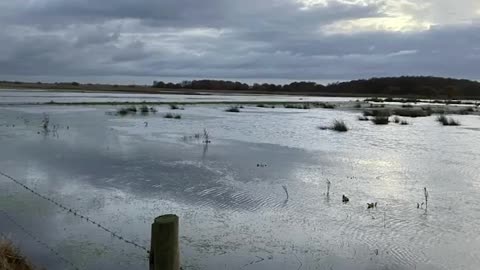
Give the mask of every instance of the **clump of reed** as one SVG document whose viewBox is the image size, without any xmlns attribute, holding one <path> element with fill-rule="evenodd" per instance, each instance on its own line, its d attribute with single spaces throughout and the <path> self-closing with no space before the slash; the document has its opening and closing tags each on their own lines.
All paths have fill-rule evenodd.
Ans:
<svg viewBox="0 0 480 270">
<path fill-rule="evenodd" d="M 21 255 L 19 250 L 13 246 L 13 244 L 9 241 L 4 239 L 0 239 L 0 269 L 5 270 L 33 270 L 34 268 L 26 259 L 25 257 Z"/>
<path fill-rule="evenodd" d="M 369 121 L 369 118 L 365 116 L 359 116 L 357 119 L 360 121 Z"/>
<path fill-rule="evenodd" d="M 389 117 L 385 116 L 376 116 L 371 119 L 371 121 L 376 125 L 387 125 L 389 122 Z"/>
<path fill-rule="evenodd" d="M 331 126 L 323 126 L 319 127 L 319 129 L 324 130 L 332 130 L 338 132 L 346 132 L 349 130 L 347 126 L 343 120 L 334 120 Z"/>
<path fill-rule="evenodd" d="M 460 124 L 460 122 L 450 117 L 446 117 L 445 115 L 441 115 L 437 117 L 436 121 L 437 121 L 443 125 L 446 126 L 459 126 Z"/>
<path fill-rule="evenodd" d="M 125 116 L 131 114 L 137 114 L 137 112 L 139 112 L 143 115 L 146 115 L 150 113 L 156 113 L 157 111 L 155 108 L 151 107 L 150 108 L 146 105 L 143 105 L 138 108 L 136 106 L 132 105 L 131 106 L 119 108 L 116 112 L 116 115 Z"/>
<path fill-rule="evenodd" d="M 310 104 L 306 103 L 302 104 L 284 104 L 284 108 L 293 109 L 309 109 L 311 108 Z"/>
<path fill-rule="evenodd" d="M 164 118 L 173 119 L 180 119 L 183 117 L 179 114 L 176 114 L 169 113 L 165 114 Z"/>
<path fill-rule="evenodd" d="M 232 106 L 228 108 L 224 111 L 229 112 L 233 112 L 238 113 L 240 112 L 240 108 L 237 106 Z"/>
<path fill-rule="evenodd" d="M 402 108 L 404 109 L 394 109 L 392 112 L 392 114 L 404 117 L 410 117 L 414 118 L 419 117 L 427 117 L 431 115 L 432 113 L 431 109 L 408 109 Z"/>
</svg>

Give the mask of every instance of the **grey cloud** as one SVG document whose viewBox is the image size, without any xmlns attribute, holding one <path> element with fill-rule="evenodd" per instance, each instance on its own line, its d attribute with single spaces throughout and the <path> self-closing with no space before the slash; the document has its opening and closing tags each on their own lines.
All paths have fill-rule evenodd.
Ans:
<svg viewBox="0 0 480 270">
<path fill-rule="evenodd" d="M 399 75 L 438 75 L 464 77 L 478 79 L 476 71 L 480 66 L 480 24 L 439 25 L 425 31 L 407 32 L 368 31 L 345 34 L 327 34 L 322 32 L 322 26 L 344 20 L 386 16 L 385 1 L 372 0 L 365 4 L 350 4 L 343 1 L 329 1 L 327 5 L 318 5 L 305 9 L 303 5 L 293 0 L 161 0 L 106 0 L 102 1 L 84 0 L 37 0 L 25 5 L 14 2 L 0 3 L 0 21 L 4 26 L 0 31 L 0 74 L 7 76 L 53 76 L 57 77 L 94 76 L 115 76 L 203 78 L 228 78 L 268 80 L 284 79 L 299 80 L 340 80 L 364 77 Z"/>
</svg>

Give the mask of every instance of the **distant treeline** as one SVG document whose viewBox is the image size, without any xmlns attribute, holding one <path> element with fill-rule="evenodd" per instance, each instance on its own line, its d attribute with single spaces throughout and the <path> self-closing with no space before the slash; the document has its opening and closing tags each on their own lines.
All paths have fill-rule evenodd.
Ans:
<svg viewBox="0 0 480 270">
<path fill-rule="evenodd" d="M 326 85 L 319 84 L 314 82 L 295 82 L 283 85 L 271 84 L 266 83 L 249 85 L 244 83 L 231 81 L 217 80 L 202 80 L 184 81 L 180 83 L 166 83 L 159 81 L 154 82 L 153 87 L 157 88 L 178 89 L 215 90 L 250 91 L 273 92 L 290 92 L 342 94 L 388 95 L 401 96 L 442 97 L 448 98 L 467 97 L 480 97 L 480 83 L 476 81 L 457 79 L 436 77 L 416 76 L 405 76 L 401 77 L 393 77 L 375 78 L 333 83 Z"/>
</svg>

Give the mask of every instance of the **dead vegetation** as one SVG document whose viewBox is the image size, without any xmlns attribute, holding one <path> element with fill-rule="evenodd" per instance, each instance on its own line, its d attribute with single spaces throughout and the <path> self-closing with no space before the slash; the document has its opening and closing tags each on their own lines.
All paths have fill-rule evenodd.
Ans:
<svg viewBox="0 0 480 270">
<path fill-rule="evenodd" d="M 10 241 L 4 239 L 0 239 L 0 270 L 33 270 L 34 268 L 26 259 L 25 257 L 21 255 L 18 249 L 14 247 Z"/>
</svg>

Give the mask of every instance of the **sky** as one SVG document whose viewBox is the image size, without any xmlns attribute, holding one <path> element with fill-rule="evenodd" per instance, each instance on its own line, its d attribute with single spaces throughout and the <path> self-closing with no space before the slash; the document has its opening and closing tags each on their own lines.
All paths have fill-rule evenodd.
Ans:
<svg viewBox="0 0 480 270">
<path fill-rule="evenodd" d="M 196 79 L 228 79 L 246 82 L 286 82 L 298 80 L 329 82 L 374 77 L 409 75 L 432 75 L 480 80 L 480 0 L 167 0 L 0 0 L 0 80 L 45 81 L 65 81 L 150 84 L 153 80 L 176 81 Z"/>
</svg>

